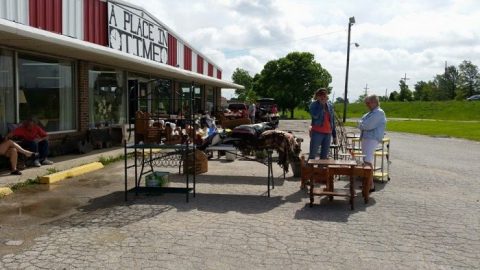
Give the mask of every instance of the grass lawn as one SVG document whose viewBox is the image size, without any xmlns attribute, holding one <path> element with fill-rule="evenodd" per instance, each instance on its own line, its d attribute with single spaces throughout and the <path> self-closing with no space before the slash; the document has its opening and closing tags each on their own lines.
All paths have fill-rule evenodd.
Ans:
<svg viewBox="0 0 480 270">
<path fill-rule="evenodd" d="M 445 120 L 478 121 L 480 121 L 480 102 L 458 101 L 445 101 L 441 102 L 382 102 L 381 106 L 388 118 L 426 119 Z M 353 103 L 347 105 L 347 118 L 359 118 L 368 111 L 363 103 Z M 310 117 L 309 113 L 302 109 L 297 108 L 294 112 L 295 119 L 309 119 Z M 335 109 L 340 119 L 342 118 L 343 112 L 343 104 L 339 104 L 335 104 Z M 286 118 L 290 116 L 288 112 Z"/>
<path fill-rule="evenodd" d="M 403 132 L 435 136 L 447 136 L 480 141 L 480 102 L 456 101 L 445 101 L 441 102 L 382 102 L 381 106 L 387 115 L 387 119 L 398 118 L 415 119 L 413 120 L 398 121 L 390 120 L 387 124 L 387 131 Z M 363 103 L 348 104 L 348 110 L 347 114 L 348 118 L 359 118 L 368 111 Z M 310 119 L 309 113 L 302 109 L 297 108 L 294 112 L 295 119 Z M 343 104 L 335 104 L 335 109 L 340 119 L 342 119 L 343 111 Z M 346 126 L 355 126 L 354 122 L 348 122 Z M 417 119 L 432 119 L 435 121 L 421 120 L 414 120 Z M 455 122 L 457 121 L 475 121 L 473 122 Z"/>
<path fill-rule="evenodd" d="M 480 121 L 480 102 L 462 101 L 437 101 L 435 102 L 382 102 L 381 106 L 388 118 L 400 118 L 423 119 L 450 120 L 475 121 Z M 358 118 L 368 111 L 363 103 L 353 103 L 347 105 L 347 118 Z M 340 118 L 343 114 L 343 104 L 335 104 L 335 108 Z"/>
<path fill-rule="evenodd" d="M 435 136 L 446 136 L 469 139 L 470 140 L 480 141 L 480 122 L 466 122 L 444 121 L 439 120 L 437 121 L 408 120 L 406 121 L 389 121 L 387 124 L 387 131 L 412 133 Z M 345 125 L 355 127 L 357 123 L 351 122 L 347 122 Z"/>
</svg>

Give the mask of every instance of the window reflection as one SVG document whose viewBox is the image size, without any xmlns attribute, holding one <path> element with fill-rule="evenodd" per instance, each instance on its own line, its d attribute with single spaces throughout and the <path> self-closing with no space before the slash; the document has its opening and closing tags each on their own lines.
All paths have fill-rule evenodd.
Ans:
<svg viewBox="0 0 480 270">
<path fill-rule="evenodd" d="M 102 67 L 95 67 L 89 71 L 89 85 L 90 125 L 95 127 L 106 126 L 114 124 L 120 124 L 125 123 L 125 107 L 126 99 L 123 84 L 123 76 L 121 71 Z"/>
<path fill-rule="evenodd" d="M 75 115 L 76 111 L 72 77 L 73 71 L 73 65 L 71 61 L 61 60 L 30 55 L 24 55 L 20 54 L 18 59 L 19 81 L 19 87 L 17 100 L 19 107 L 19 113 L 20 121 L 32 117 L 48 131 L 58 131 L 75 129 Z"/>
<path fill-rule="evenodd" d="M 8 132 L 7 127 L 7 123 L 15 123 L 15 115 L 14 88 L 14 80 L 13 57 L 13 52 L 6 50 L 0 48 L 0 124 L 0 132 L 3 136 Z"/>
</svg>

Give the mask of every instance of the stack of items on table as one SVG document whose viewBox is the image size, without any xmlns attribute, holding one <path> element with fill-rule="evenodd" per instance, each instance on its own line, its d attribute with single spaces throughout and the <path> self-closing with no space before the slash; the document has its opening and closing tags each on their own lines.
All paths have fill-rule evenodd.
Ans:
<svg viewBox="0 0 480 270">
<path fill-rule="evenodd" d="M 206 140 L 203 145 L 199 146 L 198 149 L 204 150 L 209 146 L 213 146 L 219 144 L 232 145 L 244 153 L 250 153 L 267 149 L 275 150 L 279 155 L 278 164 L 287 171 L 290 163 L 300 161 L 301 143 L 303 140 L 286 131 L 275 130 L 273 125 L 267 122 L 254 124 L 242 125 L 237 127 L 230 131 L 225 130 L 219 133 L 215 133 Z"/>
<path fill-rule="evenodd" d="M 232 129 L 238 126 L 242 125 L 251 124 L 251 120 L 248 118 L 240 117 L 242 118 L 230 118 L 225 115 L 226 114 L 222 112 L 218 112 L 216 115 L 216 116 L 218 120 L 218 124 L 224 129 Z"/>
<path fill-rule="evenodd" d="M 147 143 L 158 144 L 162 143 L 169 144 L 177 144 L 184 143 L 187 138 L 183 134 L 181 127 L 177 127 L 176 123 L 166 121 L 162 120 L 155 121 L 148 112 L 137 111 L 135 119 L 135 142 L 138 143 L 142 142 Z"/>
</svg>

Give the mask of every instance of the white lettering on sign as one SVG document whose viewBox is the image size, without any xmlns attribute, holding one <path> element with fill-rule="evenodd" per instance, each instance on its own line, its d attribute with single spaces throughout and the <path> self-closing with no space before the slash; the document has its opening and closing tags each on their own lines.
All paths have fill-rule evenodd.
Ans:
<svg viewBox="0 0 480 270">
<path fill-rule="evenodd" d="M 117 50 L 158 62 L 166 64 L 168 59 L 168 33 L 165 28 L 149 20 L 139 16 L 127 8 L 112 2 L 108 2 L 109 47 Z"/>
</svg>

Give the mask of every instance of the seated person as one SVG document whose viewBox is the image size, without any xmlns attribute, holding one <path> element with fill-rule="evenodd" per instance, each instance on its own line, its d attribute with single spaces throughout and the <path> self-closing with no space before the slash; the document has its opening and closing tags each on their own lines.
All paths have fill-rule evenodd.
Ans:
<svg viewBox="0 0 480 270">
<path fill-rule="evenodd" d="M 50 165 L 54 163 L 46 158 L 49 150 L 48 135 L 45 130 L 44 130 L 31 119 L 26 119 L 28 120 L 23 121 L 21 125 L 11 132 L 9 136 L 13 136 L 21 139 L 20 145 L 26 149 L 30 151 L 39 153 L 38 157 L 33 161 L 33 166 L 38 167 L 42 165 Z"/>
<path fill-rule="evenodd" d="M 38 155 L 38 153 L 35 153 L 24 149 L 19 145 L 11 140 L 7 139 L 0 136 L 0 154 L 9 158 L 11 167 L 11 174 L 14 175 L 21 175 L 22 173 L 17 169 L 17 165 L 18 153 L 24 154 L 27 158 L 39 156 Z"/>
</svg>

